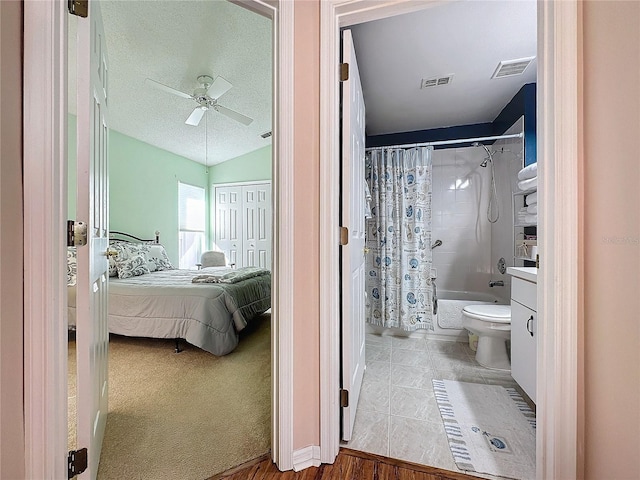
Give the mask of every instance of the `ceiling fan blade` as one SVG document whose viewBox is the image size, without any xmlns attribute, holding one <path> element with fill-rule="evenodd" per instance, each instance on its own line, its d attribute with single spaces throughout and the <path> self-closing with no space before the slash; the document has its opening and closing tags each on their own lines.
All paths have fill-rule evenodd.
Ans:
<svg viewBox="0 0 640 480">
<path fill-rule="evenodd" d="M 218 76 L 213 83 L 209 88 L 207 92 L 208 95 L 215 100 L 222 96 L 224 94 L 230 89 L 232 88 L 232 84 L 222 77 Z"/>
<path fill-rule="evenodd" d="M 167 92 L 181 97 L 190 99 L 194 97 L 193 96 L 170 87 L 148 78 L 145 81 L 146 84 L 153 87 Z"/>
<path fill-rule="evenodd" d="M 188 118 L 185 122 L 186 124 L 194 126 L 198 126 L 206 110 L 201 107 L 196 107 Z"/>
<path fill-rule="evenodd" d="M 228 108 L 220 105 L 215 105 L 214 108 L 219 112 L 247 126 L 252 123 L 253 119 Z"/>
</svg>

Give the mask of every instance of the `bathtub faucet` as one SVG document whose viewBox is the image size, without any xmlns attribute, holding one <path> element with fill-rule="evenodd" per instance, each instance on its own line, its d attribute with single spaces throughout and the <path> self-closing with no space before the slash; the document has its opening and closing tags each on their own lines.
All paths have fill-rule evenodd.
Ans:
<svg viewBox="0 0 640 480">
<path fill-rule="evenodd" d="M 499 286 L 503 287 L 504 285 L 504 281 L 500 280 L 498 281 L 490 281 L 489 283 L 489 287 Z"/>
</svg>

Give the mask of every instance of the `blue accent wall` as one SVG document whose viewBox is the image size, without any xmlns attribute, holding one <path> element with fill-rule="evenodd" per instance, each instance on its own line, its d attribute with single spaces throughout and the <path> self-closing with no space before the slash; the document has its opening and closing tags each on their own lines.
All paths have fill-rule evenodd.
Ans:
<svg viewBox="0 0 640 480">
<path fill-rule="evenodd" d="M 503 134 L 524 114 L 525 144 L 525 166 L 536 162 L 536 83 L 524 85 L 491 123 L 474 124 L 434 129 L 370 136 L 366 136 L 366 147 L 374 147 L 438 141 L 465 138 L 472 138 L 499 135 Z M 460 144 L 460 147 L 470 146 L 470 144 Z M 434 146 L 435 149 L 447 147 L 445 146 Z"/>
<path fill-rule="evenodd" d="M 536 83 L 524 85 L 506 106 L 496 118 L 493 123 L 494 127 L 494 135 L 501 135 L 507 131 L 523 114 L 524 116 L 525 146 L 525 166 L 536 162 L 537 151 L 536 144 Z"/>
</svg>

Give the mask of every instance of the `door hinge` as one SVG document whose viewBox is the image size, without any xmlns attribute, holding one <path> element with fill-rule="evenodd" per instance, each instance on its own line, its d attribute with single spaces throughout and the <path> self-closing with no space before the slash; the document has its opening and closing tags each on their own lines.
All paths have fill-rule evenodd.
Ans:
<svg viewBox="0 0 640 480">
<path fill-rule="evenodd" d="M 67 246 L 82 246 L 87 244 L 87 227 L 86 223 L 82 222 L 78 222 L 71 220 L 67 220 Z"/>
<path fill-rule="evenodd" d="M 348 244 L 349 236 L 349 232 L 347 227 L 340 227 L 339 245 L 344 246 Z"/>
<path fill-rule="evenodd" d="M 340 63 L 340 81 L 343 82 L 348 80 L 349 78 L 349 64 L 347 63 Z"/>
<path fill-rule="evenodd" d="M 69 13 L 80 17 L 85 18 L 88 16 L 88 6 L 89 0 L 68 0 L 68 7 Z"/>
<path fill-rule="evenodd" d="M 340 389 L 340 407 L 348 407 L 349 405 L 349 394 L 348 390 L 344 389 Z"/>
<path fill-rule="evenodd" d="M 87 448 L 81 448 L 83 449 L 69 451 L 68 456 L 68 480 L 79 474 L 83 473 L 87 469 L 88 465 L 88 453 Z"/>
</svg>

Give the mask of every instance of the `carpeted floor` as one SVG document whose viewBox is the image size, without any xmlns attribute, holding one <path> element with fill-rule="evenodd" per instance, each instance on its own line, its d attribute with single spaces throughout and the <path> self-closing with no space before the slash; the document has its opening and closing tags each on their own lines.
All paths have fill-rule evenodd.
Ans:
<svg viewBox="0 0 640 480">
<path fill-rule="evenodd" d="M 201 480 L 263 454 L 270 449 L 270 318 L 268 313 L 256 319 L 243 335 L 236 350 L 228 355 L 219 358 L 181 341 L 185 351 L 174 354 L 172 341 L 112 336 L 110 341 L 109 372 L 109 413 L 98 475 L 98 479 L 188 479 Z"/>
</svg>

